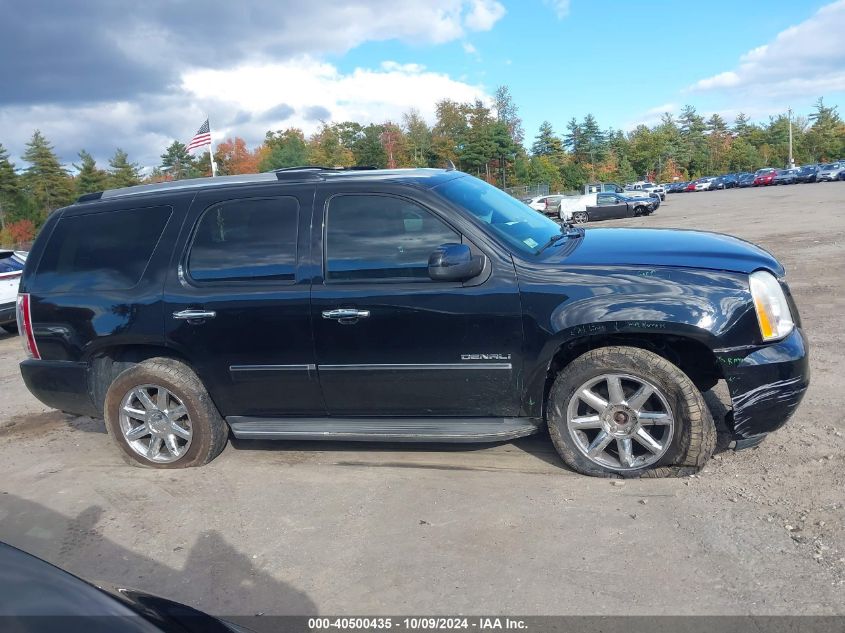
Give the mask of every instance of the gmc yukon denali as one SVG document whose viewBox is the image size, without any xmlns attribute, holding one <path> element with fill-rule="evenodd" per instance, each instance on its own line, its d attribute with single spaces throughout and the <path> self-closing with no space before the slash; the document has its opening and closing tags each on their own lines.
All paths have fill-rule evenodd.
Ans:
<svg viewBox="0 0 845 633">
<path fill-rule="evenodd" d="M 676 475 L 700 469 L 714 450 L 717 432 L 701 393 L 724 379 L 733 405 L 726 419 L 736 448 L 755 445 L 790 419 L 809 385 L 807 346 L 781 264 L 764 250 L 734 237 L 694 231 L 582 228 L 558 224 L 483 181 L 454 170 L 339 170 L 311 167 L 259 174 L 146 185 L 88 194 L 50 216 L 27 259 L 17 303 L 19 329 L 29 356 L 20 366 L 27 387 L 45 404 L 71 413 L 102 417 L 120 453 L 131 463 L 158 468 L 198 467 L 220 454 L 229 437 L 457 442 L 503 441 L 547 430 L 564 463 L 582 474 L 617 477 Z"/>
</svg>

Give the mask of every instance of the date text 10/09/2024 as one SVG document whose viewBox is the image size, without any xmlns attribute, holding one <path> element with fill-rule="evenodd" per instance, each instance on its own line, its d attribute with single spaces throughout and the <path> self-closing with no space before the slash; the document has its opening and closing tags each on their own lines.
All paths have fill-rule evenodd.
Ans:
<svg viewBox="0 0 845 633">
<path fill-rule="evenodd" d="M 425 630 L 433 631 L 452 630 L 527 630 L 527 625 L 524 620 L 515 618 L 485 617 L 468 618 L 464 617 L 405 617 L 401 618 L 381 617 L 368 618 L 364 617 L 355 617 L 347 618 L 340 617 L 336 618 L 310 618 L 308 622 L 309 630 L 395 630 L 402 631 Z"/>
</svg>

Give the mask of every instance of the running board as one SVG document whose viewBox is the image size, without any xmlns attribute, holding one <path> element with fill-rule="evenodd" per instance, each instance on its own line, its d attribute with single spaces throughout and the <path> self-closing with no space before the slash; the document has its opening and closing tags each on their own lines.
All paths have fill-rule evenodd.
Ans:
<svg viewBox="0 0 845 633">
<path fill-rule="evenodd" d="M 241 439 L 278 439 L 425 442 L 490 442 L 505 441 L 533 434 L 541 430 L 541 420 L 534 418 L 313 418 L 265 418 L 238 416 L 231 416 L 226 419 L 235 437 Z"/>
</svg>

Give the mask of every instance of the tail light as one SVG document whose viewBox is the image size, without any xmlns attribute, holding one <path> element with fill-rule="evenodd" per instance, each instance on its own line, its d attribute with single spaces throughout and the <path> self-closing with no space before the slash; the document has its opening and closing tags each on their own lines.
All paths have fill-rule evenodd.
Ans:
<svg viewBox="0 0 845 633">
<path fill-rule="evenodd" d="M 20 293 L 17 298 L 17 310 L 16 314 L 17 318 L 18 329 L 23 341 L 24 348 L 30 358 L 37 359 L 41 358 L 34 335 L 31 316 L 30 305 L 30 295 L 26 293 Z"/>
</svg>

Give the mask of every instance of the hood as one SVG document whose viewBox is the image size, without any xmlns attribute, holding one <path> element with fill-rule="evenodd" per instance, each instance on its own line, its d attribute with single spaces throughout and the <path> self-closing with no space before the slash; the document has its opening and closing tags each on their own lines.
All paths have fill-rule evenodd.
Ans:
<svg viewBox="0 0 845 633">
<path fill-rule="evenodd" d="M 610 266 L 617 265 L 674 267 L 731 271 L 747 274 L 759 269 L 766 269 L 781 277 L 784 273 L 783 267 L 770 253 L 755 245 L 731 236 L 721 234 L 688 230 L 623 228 L 591 229 L 584 229 L 584 235 L 562 261 L 569 265 L 584 265 Z"/>
</svg>

